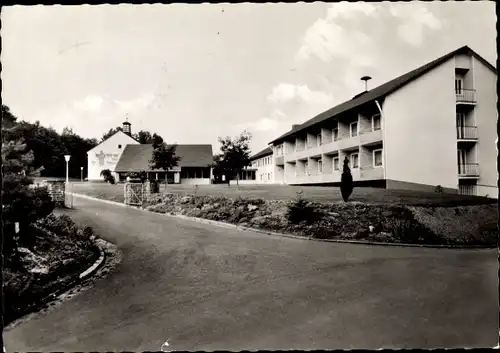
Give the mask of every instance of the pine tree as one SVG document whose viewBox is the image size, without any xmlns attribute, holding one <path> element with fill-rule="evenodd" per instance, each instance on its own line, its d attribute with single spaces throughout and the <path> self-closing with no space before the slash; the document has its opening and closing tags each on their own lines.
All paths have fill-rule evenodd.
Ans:
<svg viewBox="0 0 500 353">
<path fill-rule="evenodd" d="M 349 161 L 347 157 L 348 156 L 346 156 L 343 163 L 343 172 L 341 176 L 341 193 L 344 201 L 347 202 L 353 191 L 353 179 L 349 166 Z"/>
</svg>

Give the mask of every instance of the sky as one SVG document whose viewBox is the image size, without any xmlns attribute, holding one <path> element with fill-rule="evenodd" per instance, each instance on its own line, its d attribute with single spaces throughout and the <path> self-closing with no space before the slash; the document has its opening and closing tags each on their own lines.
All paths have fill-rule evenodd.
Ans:
<svg viewBox="0 0 500 353">
<path fill-rule="evenodd" d="M 2 8 L 2 100 L 19 119 L 40 123 L 60 131 L 66 126 L 82 136 L 99 138 L 111 128 L 120 126 L 127 118 L 135 132 L 143 129 L 160 134 L 167 143 L 212 144 L 215 152 L 220 148 L 218 137 L 237 136 L 245 129 L 252 133 L 251 149 L 254 154 L 265 148 L 270 141 L 289 130 L 292 124 L 301 123 L 363 91 L 365 86 L 360 77 L 370 75 L 369 88 L 375 87 L 466 44 L 496 67 L 496 18 L 494 2 L 413 2 L 366 2 L 251 4 L 92 5 L 72 6 L 14 6 Z"/>
</svg>

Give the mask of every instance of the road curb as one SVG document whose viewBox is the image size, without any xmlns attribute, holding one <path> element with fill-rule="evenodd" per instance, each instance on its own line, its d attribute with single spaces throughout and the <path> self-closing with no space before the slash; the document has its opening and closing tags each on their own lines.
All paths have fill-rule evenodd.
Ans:
<svg viewBox="0 0 500 353">
<path fill-rule="evenodd" d="M 9 325 L 27 315 L 40 310 L 47 304 L 52 301 L 57 297 L 62 294 L 66 292 L 94 274 L 103 264 L 106 258 L 106 254 L 102 247 L 96 242 L 96 246 L 99 251 L 99 256 L 97 260 L 88 268 L 84 271 L 79 274 L 79 276 L 69 281 L 69 282 L 53 292 L 47 295 L 34 304 L 28 307 L 19 314 L 16 319 L 12 320 L 8 325 Z M 99 240 L 97 237 L 95 240 Z"/>
<path fill-rule="evenodd" d="M 105 200 L 81 194 L 71 193 L 73 196 L 87 199 L 134 209 L 155 214 L 188 220 L 200 223 L 209 224 L 226 228 L 247 231 L 252 231 L 264 234 L 301 240 L 307 240 L 323 242 L 348 244 L 399 247 L 427 248 L 442 249 L 471 249 L 483 250 L 496 248 L 496 246 L 462 245 L 438 245 L 420 244 L 398 243 L 390 243 L 352 240 L 330 239 L 322 239 L 275 232 L 254 228 L 237 225 L 229 223 L 182 215 L 164 213 L 160 213 L 149 211 L 142 207 L 137 207 L 114 201 Z"/>
</svg>

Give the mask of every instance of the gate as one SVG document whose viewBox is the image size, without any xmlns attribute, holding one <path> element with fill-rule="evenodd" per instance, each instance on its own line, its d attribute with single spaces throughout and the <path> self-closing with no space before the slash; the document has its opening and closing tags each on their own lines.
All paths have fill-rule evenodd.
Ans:
<svg viewBox="0 0 500 353">
<path fill-rule="evenodd" d="M 125 202 L 125 204 L 130 205 L 142 206 L 143 205 L 144 197 L 144 185 L 141 183 L 130 183 L 128 182 L 124 184 Z"/>
</svg>

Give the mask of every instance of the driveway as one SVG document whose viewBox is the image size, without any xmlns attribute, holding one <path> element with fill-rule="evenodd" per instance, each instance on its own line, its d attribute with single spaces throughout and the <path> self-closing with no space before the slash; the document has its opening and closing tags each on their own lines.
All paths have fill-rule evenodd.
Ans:
<svg viewBox="0 0 500 353">
<path fill-rule="evenodd" d="M 447 250 L 369 246 L 325 243 L 276 237 L 248 231 L 237 231 L 77 198 L 70 214 L 78 222 L 92 226 L 99 236 L 116 244 L 123 253 L 123 260 L 109 276 L 97 282 L 92 289 L 80 293 L 55 309 L 4 331 L 7 351 L 138 351 L 157 350 L 168 339 L 172 350 L 216 350 L 385 348 L 494 347 L 498 340 L 498 264 L 496 250 Z"/>
</svg>

